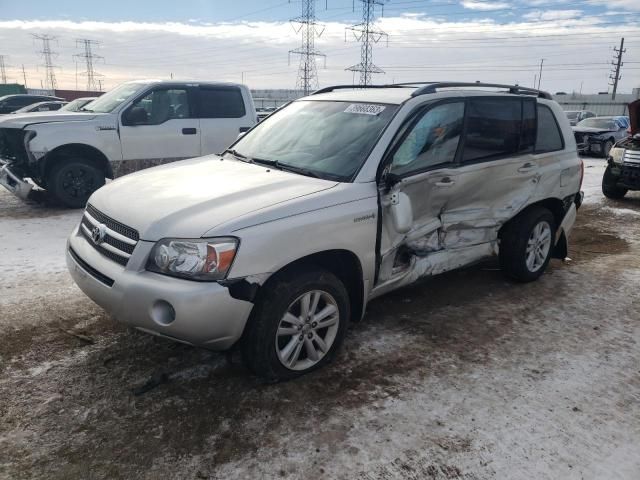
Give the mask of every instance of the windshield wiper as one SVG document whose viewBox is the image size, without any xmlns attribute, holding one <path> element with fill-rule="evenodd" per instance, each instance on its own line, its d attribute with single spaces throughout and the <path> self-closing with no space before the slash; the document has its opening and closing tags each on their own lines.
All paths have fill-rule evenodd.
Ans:
<svg viewBox="0 0 640 480">
<path fill-rule="evenodd" d="M 229 153 L 238 159 L 244 161 L 250 161 L 247 156 L 244 155 L 238 152 L 234 149 L 227 149 L 221 154 L 223 155 L 227 153 Z"/>
<path fill-rule="evenodd" d="M 288 171 L 315 178 L 323 178 L 319 174 L 312 170 L 303 167 L 299 167 L 287 164 L 278 163 L 278 167 L 282 170 Z"/>
</svg>

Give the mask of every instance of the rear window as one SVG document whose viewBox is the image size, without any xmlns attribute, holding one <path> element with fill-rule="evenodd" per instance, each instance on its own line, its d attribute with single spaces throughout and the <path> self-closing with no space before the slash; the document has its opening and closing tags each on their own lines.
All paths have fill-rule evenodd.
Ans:
<svg viewBox="0 0 640 480">
<path fill-rule="evenodd" d="M 467 117 L 467 128 L 464 145 L 463 161 L 468 162 L 511 154 L 518 152 L 520 143 L 522 116 L 522 102 L 520 98 L 491 99 L 471 99 L 468 104 Z"/>
<path fill-rule="evenodd" d="M 561 133 L 554 115 L 550 108 L 544 105 L 538 104 L 537 108 L 538 116 L 538 124 L 535 153 L 551 152 L 563 149 L 563 143 Z"/>
<path fill-rule="evenodd" d="M 229 87 L 216 87 L 214 88 L 200 87 L 200 118 L 239 118 L 244 117 L 246 113 L 242 94 L 239 88 Z"/>
</svg>

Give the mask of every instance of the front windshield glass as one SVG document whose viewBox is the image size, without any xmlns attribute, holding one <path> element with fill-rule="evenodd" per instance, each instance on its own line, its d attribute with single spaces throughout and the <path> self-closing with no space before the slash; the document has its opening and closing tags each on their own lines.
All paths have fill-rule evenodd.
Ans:
<svg viewBox="0 0 640 480">
<path fill-rule="evenodd" d="M 368 156 L 379 136 L 391 119 L 398 107 L 394 105 L 331 101 L 302 100 L 293 103 L 272 115 L 259 124 L 233 146 L 234 153 L 241 158 L 277 162 L 283 168 L 289 167 L 306 170 L 319 177 L 343 181 L 347 181 L 357 172 Z"/>
<path fill-rule="evenodd" d="M 102 113 L 109 113 L 116 109 L 120 105 L 126 101 L 139 90 L 146 86 L 146 84 L 138 83 L 126 83 L 120 85 L 112 90 L 99 97 L 84 108 L 83 111 Z"/>
<path fill-rule="evenodd" d="M 620 128 L 615 121 L 611 119 L 603 118 L 591 118 L 581 121 L 577 126 L 583 127 L 596 128 L 606 130 L 617 130 Z"/>
<path fill-rule="evenodd" d="M 74 100 L 69 103 L 61 108 L 60 110 L 66 111 L 75 112 L 79 111 L 82 107 L 86 105 L 92 101 L 91 99 L 80 98 L 75 100 Z"/>
</svg>

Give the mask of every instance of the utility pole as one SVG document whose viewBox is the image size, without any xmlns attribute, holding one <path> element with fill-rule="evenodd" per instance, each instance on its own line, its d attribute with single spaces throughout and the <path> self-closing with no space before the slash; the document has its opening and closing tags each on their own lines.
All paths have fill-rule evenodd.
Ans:
<svg viewBox="0 0 640 480">
<path fill-rule="evenodd" d="M 374 25 L 375 21 L 375 7 L 384 5 L 385 0 L 361 0 L 363 7 L 362 22 L 347 28 L 361 44 L 361 58 L 360 63 L 347 68 L 346 71 L 360 72 L 360 78 L 359 85 L 363 86 L 370 85 L 372 74 L 377 73 L 385 73 L 382 69 L 373 64 L 372 58 L 373 44 L 379 42 L 383 37 L 388 40 L 388 36 L 385 32 L 375 29 Z M 345 42 L 346 40 L 346 30 L 345 32 Z"/>
<path fill-rule="evenodd" d="M 24 87 L 27 88 L 27 81 L 25 69 L 24 64 L 21 65 L 22 69 L 23 80 L 24 82 Z"/>
<path fill-rule="evenodd" d="M 97 91 L 97 82 L 96 77 L 103 76 L 94 70 L 94 59 L 103 59 L 103 57 L 93 53 L 92 48 L 94 46 L 98 46 L 100 42 L 88 39 L 76 39 L 76 47 L 80 46 L 82 49 L 82 53 L 76 54 L 73 57 L 79 60 L 84 60 L 86 64 L 86 71 L 80 74 L 87 77 L 87 91 Z"/>
<path fill-rule="evenodd" d="M 540 66 L 538 78 L 538 83 L 537 87 L 538 91 L 540 89 L 542 74 L 543 64 L 545 59 L 543 58 L 542 57 L 540 64 Z"/>
<path fill-rule="evenodd" d="M 4 55 L 0 55 L 0 83 L 5 84 L 7 83 L 6 70 L 5 61 L 5 57 Z"/>
<path fill-rule="evenodd" d="M 45 34 L 31 34 L 35 39 L 42 41 L 43 50 L 39 52 L 43 57 L 45 64 L 45 81 L 44 86 L 51 90 L 57 89 L 57 84 L 54 70 L 58 67 L 54 65 L 51 58 L 57 55 L 57 54 L 51 51 L 50 44 L 51 41 L 56 39 L 56 37 Z"/>
<path fill-rule="evenodd" d="M 324 57 L 326 67 L 326 55 L 315 49 L 315 38 L 321 36 L 325 28 L 316 22 L 315 9 L 316 0 L 301 0 L 302 8 L 301 16 L 291 19 L 294 29 L 297 33 L 301 33 L 302 38 L 300 47 L 289 51 L 289 58 L 292 54 L 300 56 L 300 60 L 296 85 L 296 89 L 303 92 L 306 97 L 313 90 L 318 88 L 318 81 L 316 61 L 316 57 Z"/>
<path fill-rule="evenodd" d="M 614 48 L 615 56 L 614 54 L 614 59 L 612 62 L 612 67 L 615 67 L 615 71 L 612 71 L 609 79 L 613 81 L 608 84 L 613 86 L 612 96 L 612 100 L 615 100 L 617 91 L 618 83 L 621 78 L 620 71 L 623 64 L 622 60 L 623 54 L 627 51 L 624 48 L 624 38 L 621 38 L 621 41 L 619 49 Z"/>
</svg>

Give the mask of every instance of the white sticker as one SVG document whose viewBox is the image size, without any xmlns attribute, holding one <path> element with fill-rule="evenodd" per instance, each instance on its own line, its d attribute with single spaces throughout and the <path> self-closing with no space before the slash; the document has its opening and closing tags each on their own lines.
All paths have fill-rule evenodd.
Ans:
<svg viewBox="0 0 640 480">
<path fill-rule="evenodd" d="M 371 104 L 350 104 L 344 112 L 347 113 L 352 113 L 370 115 L 379 115 L 383 111 L 384 111 L 386 107 L 381 105 Z"/>
</svg>

